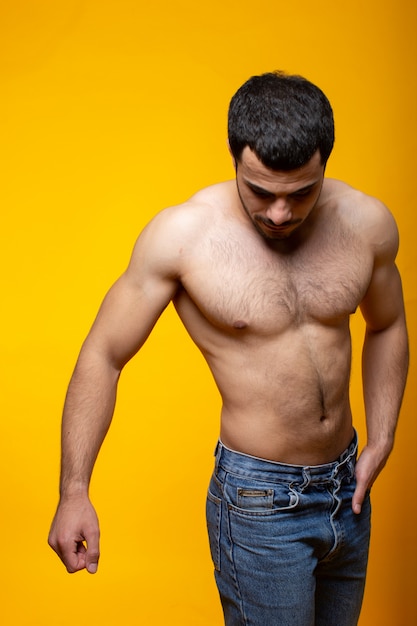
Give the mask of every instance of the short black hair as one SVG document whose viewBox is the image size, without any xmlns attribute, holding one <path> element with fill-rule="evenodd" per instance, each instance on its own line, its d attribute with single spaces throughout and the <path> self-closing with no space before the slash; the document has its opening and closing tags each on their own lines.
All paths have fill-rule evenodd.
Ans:
<svg viewBox="0 0 417 626">
<path fill-rule="evenodd" d="M 334 145 L 334 125 L 333 112 L 329 101 L 323 92 L 315 85 L 300 75 L 288 75 L 281 71 L 277 71 L 252 77 L 242 85 L 231 99 L 228 116 L 228 136 L 231 152 L 237 162 L 241 159 L 243 149 L 247 146 L 253 151 L 265 166 L 275 170 L 291 170 L 303 166 L 309 161 L 316 151 L 320 151 L 322 163 L 325 165 Z"/>
</svg>

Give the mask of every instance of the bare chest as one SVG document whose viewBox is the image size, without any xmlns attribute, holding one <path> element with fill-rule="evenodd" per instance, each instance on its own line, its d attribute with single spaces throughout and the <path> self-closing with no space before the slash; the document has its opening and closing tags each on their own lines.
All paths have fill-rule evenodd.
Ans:
<svg viewBox="0 0 417 626">
<path fill-rule="evenodd" d="M 222 238 L 212 238 L 199 248 L 183 282 L 187 296 L 210 323 L 225 330 L 250 328 L 257 333 L 274 333 L 282 331 L 289 326 L 314 321 L 327 325 L 337 325 L 355 310 L 366 292 L 372 269 L 372 260 L 367 253 L 348 239 L 336 240 L 322 238 L 316 245 L 310 245 L 295 253 L 283 254 L 248 242 Z"/>
</svg>

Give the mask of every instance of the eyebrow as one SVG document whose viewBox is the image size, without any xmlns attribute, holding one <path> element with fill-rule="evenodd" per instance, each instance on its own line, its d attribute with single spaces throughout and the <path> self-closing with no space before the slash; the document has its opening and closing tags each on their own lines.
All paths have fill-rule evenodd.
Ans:
<svg viewBox="0 0 417 626">
<path fill-rule="evenodd" d="M 259 192 L 268 196 L 275 196 L 275 194 L 269 190 L 263 188 L 249 181 L 250 180 L 243 179 L 245 184 L 251 189 L 255 192 Z M 296 195 L 300 193 L 308 192 L 316 185 L 320 182 L 318 180 L 309 184 L 290 193 L 289 195 Z"/>
<path fill-rule="evenodd" d="M 255 192 L 257 192 L 270 196 L 274 196 L 275 194 L 270 191 L 263 188 L 245 179 L 244 180 L 245 184 L 252 190 Z"/>
</svg>

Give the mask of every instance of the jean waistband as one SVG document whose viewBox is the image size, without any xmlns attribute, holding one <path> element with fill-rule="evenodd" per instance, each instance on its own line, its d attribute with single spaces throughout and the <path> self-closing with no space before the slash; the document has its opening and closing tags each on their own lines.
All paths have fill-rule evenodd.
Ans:
<svg viewBox="0 0 417 626">
<path fill-rule="evenodd" d="M 324 480 L 332 478 L 341 473 L 351 473 L 356 459 L 358 443 L 357 433 L 354 430 L 354 435 L 350 444 L 336 461 L 325 464 L 308 466 L 287 464 L 268 460 L 253 456 L 243 453 L 234 451 L 228 448 L 219 440 L 215 450 L 216 464 L 216 468 L 221 468 L 225 471 L 254 478 L 257 477 L 265 480 L 269 479 L 274 480 L 279 478 L 304 479 L 308 477 L 313 480 Z"/>
</svg>

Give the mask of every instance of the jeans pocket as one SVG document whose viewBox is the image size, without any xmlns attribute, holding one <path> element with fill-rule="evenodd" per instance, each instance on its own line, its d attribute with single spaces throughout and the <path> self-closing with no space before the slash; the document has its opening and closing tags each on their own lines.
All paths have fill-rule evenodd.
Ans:
<svg viewBox="0 0 417 626">
<path fill-rule="evenodd" d="M 220 571 L 220 538 L 221 516 L 221 500 L 208 491 L 206 503 L 206 515 L 207 527 L 209 539 L 210 551 L 215 570 Z"/>
<path fill-rule="evenodd" d="M 294 486 L 286 480 L 280 481 L 277 480 L 272 483 L 263 480 L 251 479 L 229 473 L 225 479 L 223 487 L 224 495 L 228 509 L 242 515 L 252 515 L 256 517 L 264 515 L 269 516 L 284 511 L 295 508 L 298 504 L 299 500 L 299 495 Z"/>
<path fill-rule="evenodd" d="M 255 510 L 272 509 L 274 504 L 274 489 L 254 489 L 238 488 L 237 493 L 237 507 L 248 510 Z"/>
</svg>

